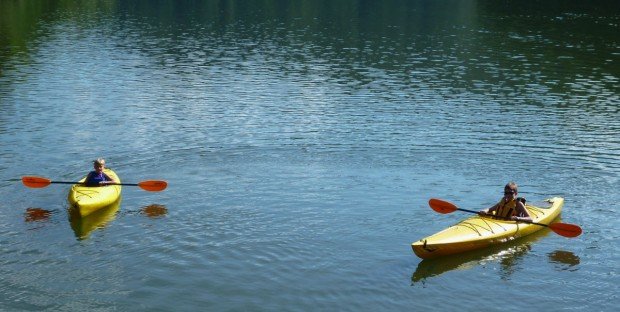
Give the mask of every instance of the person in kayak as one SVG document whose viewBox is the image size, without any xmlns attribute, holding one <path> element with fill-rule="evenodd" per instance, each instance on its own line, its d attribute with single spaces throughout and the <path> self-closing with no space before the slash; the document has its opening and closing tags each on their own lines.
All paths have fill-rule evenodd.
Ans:
<svg viewBox="0 0 620 312">
<path fill-rule="evenodd" d="M 94 167 L 95 170 L 88 173 L 84 182 L 85 186 L 104 186 L 108 184 L 115 183 L 119 183 L 113 179 L 103 172 L 105 168 L 105 161 L 103 158 L 99 158 L 93 161 Z"/>
<path fill-rule="evenodd" d="M 504 196 L 498 203 L 491 207 L 480 211 L 479 215 L 491 215 L 503 219 L 508 219 L 516 221 L 532 221 L 532 219 L 525 207 L 525 200 L 522 198 L 517 198 L 518 190 L 518 185 L 514 182 L 509 182 L 504 188 Z"/>
</svg>

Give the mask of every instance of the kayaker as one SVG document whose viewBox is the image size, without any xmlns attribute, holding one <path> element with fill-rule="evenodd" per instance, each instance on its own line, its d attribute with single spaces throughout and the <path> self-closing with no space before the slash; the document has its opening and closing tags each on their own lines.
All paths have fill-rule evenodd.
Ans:
<svg viewBox="0 0 620 312">
<path fill-rule="evenodd" d="M 89 172 L 85 180 L 84 184 L 88 186 L 103 186 L 112 183 L 119 183 L 113 179 L 103 172 L 105 168 L 105 159 L 99 158 L 93 161 L 94 167 L 94 171 Z"/>
<path fill-rule="evenodd" d="M 532 221 L 532 219 L 525 207 L 524 202 L 521 198 L 517 198 L 518 190 L 518 185 L 514 182 L 509 182 L 504 188 L 504 196 L 498 203 L 491 207 L 480 211 L 479 215 L 492 215 L 499 218 L 506 219 L 510 219 L 516 221 Z"/>
</svg>

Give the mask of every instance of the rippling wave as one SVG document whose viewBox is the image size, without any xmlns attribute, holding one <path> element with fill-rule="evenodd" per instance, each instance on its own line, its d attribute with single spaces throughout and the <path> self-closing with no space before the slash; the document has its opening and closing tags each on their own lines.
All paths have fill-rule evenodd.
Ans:
<svg viewBox="0 0 620 312">
<path fill-rule="evenodd" d="M 618 231 L 614 222 L 620 164 L 618 17 L 612 5 L 584 7 L 571 3 L 526 5 L 512 2 L 462 1 L 430 4 L 416 1 L 338 1 L 253 3 L 206 1 L 194 4 L 114 1 L 57 4 L 26 2 L 0 2 L 0 287 L 0 304 L 8 309 L 91 310 L 168 310 L 204 308 L 215 310 L 401 310 L 416 308 L 444 310 L 464 301 L 491 310 L 517 293 L 526 297 L 512 307 L 525 310 L 537 301 L 542 309 L 579 308 L 584 294 L 593 310 L 609 310 L 613 297 Z M 428 197 L 442 197 L 475 210 L 495 203 L 505 182 L 517 180 L 521 193 L 533 201 L 552 196 L 566 197 L 563 220 L 583 226 L 584 234 L 575 240 L 549 235 L 457 261 L 419 262 L 411 252 L 409 243 L 464 218 L 457 213 L 440 217 L 427 207 Z M 87 174 L 95 157 L 103 157 L 128 184 L 149 179 L 166 179 L 170 185 L 165 192 L 151 193 L 129 186 L 123 188 L 123 202 L 93 219 L 73 219 L 66 204 L 66 187 L 54 185 L 34 190 L 18 184 L 21 175 L 41 175 L 55 180 L 74 181 Z M 484 293 L 491 286 L 499 297 L 472 300 L 468 293 Z M 450 303 L 437 293 L 437 289 L 454 289 Z"/>
</svg>

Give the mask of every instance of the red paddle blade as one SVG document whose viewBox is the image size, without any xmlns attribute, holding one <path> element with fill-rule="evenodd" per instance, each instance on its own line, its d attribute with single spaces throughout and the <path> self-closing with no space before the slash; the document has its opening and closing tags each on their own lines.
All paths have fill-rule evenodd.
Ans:
<svg viewBox="0 0 620 312">
<path fill-rule="evenodd" d="M 429 200 L 429 206 L 435 211 L 444 214 L 451 213 L 459 209 L 458 208 L 457 206 L 449 202 L 438 199 L 433 198 Z"/>
<path fill-rule="evenodd" d="M 22 183 L 26 186 L 32 188 L 42 188 L 46 187 L 51 184 L 51 180 L 44 178 L 33 176 L 25 176 L 23 177 L 22 178 Z"/>
<path fill-rule="evenodd" d="M 566 237 L 575 237 L 579 236 L 582 232 L 582 229 L 578 226 L 573 224 L 561 223 L 553 223 L 548 226 L 551 230 L 560 235 Z"/>
<path fill-rule="evenodd" d="M 162 191 L 167 188 L 167 183 L 166 181 L 158 180 L 147 180 L 138 183 L 138 186 L 143 189 L 147 191 L 155 192 Z"/>
</svg>

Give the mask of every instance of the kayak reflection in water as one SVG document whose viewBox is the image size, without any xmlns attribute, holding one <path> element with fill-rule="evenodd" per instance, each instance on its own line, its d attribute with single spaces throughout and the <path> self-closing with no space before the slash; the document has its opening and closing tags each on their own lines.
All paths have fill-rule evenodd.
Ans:
<svg viewBox="0 0 620 312">
<path fill-rule="evenodd" d="M 446 257 L 434 259 L 425 259 L 420 262 L 411 277 L 411 284 L 421 283 L 424 285 L 430 278 L 438 276 L 451 271 L 479 269 L 483 270 L 485 265 L 488 266 L 495 264 L 499 265 L 499 277 L 503 280 L 509 280 L 513 274 L 523 268 L 519 264 L 527 253 L 531 251 L 531 246 L 529 240 L 528 242 L 516 244 L 507 248 L 505 245 L 501 247 L 495 246 L 491 249 L 485 249 L 468 252 L 459 255 L 459 257 Z"/>
<path fill-rule="evenodd" d="M 121 198 L 119 197 L 116 201 L 109 205 L 101 208 L 86 216 L 81 216 L 79 212 L 74 207 L 70 207 L 69 216 L 70 225 L 74 232 L 76 239 L 81 240 L 88 239 L 95 230 L 102 229 L 106 227 L 115 219 L 120 208 Z"/>
<path fill-rule="evenodd" d="M 119 183 L 103 172 L 105 168 L 105 159 L 99 158 L 93 161 L 93 165 L 95 170 L 88 173 L 84 182 L 85 186 L 101 186 L 112 183 Z"/>
<path fill-rule="evenodd" d="M 514 182 L 510 182 L 504 186 L 504 195 L 498 203 L 488 209 L 482 210 L 478 213 L 482 216 L 491 214 L 502 219 L 508 219 L 516 221 L 532 221 L 532 219 L 525 207 L 525 199 L 521 198 L 517 198 L 518 190 L 518 185 Z"/>
<path fill-rule="evenodd" d="M 549 234 L 547 231 L 538 231 L 526 237 L 523 237 L 505 244 L 496 245 L 483 249 L 474 250 L 459 254 L 458 256 L 450 256 L 431 259 L 425 259 L 420 262 L 411 277 L 411 281 L 412 285 L 419 283 L 423 285 L 430 279 L 448 272 L 461 270 L 484 269 L 484 266 L 499 265 L 498 271 L 500 279 L 505 280 L 509 280 L 512 275 L 523 267 L 519 265 L 524 257 L 530 252 L 533 244 Z"/>
</svg>

